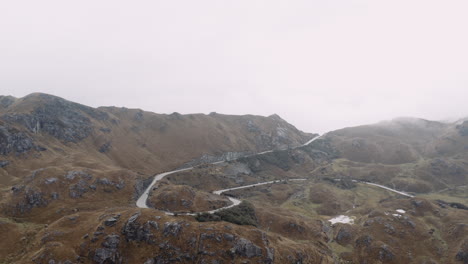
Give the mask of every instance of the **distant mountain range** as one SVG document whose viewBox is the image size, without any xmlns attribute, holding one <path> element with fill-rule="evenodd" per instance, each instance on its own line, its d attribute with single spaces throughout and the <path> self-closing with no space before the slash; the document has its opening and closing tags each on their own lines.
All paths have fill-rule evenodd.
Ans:
<svg viewBox="0 0 468 264">
<path fill-rule="evenodd" d="M 438 122 L 415 118 L 399 118 L 370 125 L 346 128 L 329 132 L 309 144 L 303 145 L 318 134 L 301 132 L 276 114 L 268 117 L 249 115 L 240 116 L 217 114 L 158 114 L 137 109 L 110 107 L 92 108 L 51 95 L 36 93 L 20 98 L 0 95 L 0 230 L 4 239 L 0 240 L 0 263 L 342 263 L 468 263 L 468 118 L 452 122 Z M 244 202 L 217 214 L 182 215 L 187 212 L 200 213 L 227 206 L 229 195 Z M 150 188 L 154 174 L 191 166 L 195 168 L 169 175 Z M 136 201 L 148 186 L 150 190 L 147 210 L 135 206 Z M 273 183 L 216 194 L 212 191 L 269 181 Z M 389 189 L 411 194 L 405 197 Z M 336 223 L 331 218 L 347 220 Z"/>
</svg>

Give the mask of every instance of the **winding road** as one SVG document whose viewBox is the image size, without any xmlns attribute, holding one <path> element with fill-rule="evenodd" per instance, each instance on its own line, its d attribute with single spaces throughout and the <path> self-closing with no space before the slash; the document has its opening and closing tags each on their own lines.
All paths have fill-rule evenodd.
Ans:
<svg viewBox="0 0 468 264">
<path fill-rule="evenodd" d="M 394 192 L 407 197 L 412 198 L 415 196 L 413 195 L 411 195 L 407 193 L 390 188 L 386 186 L 369 182 L 360 182 L 362 183 L 374 186 L 385 189 L 389 191 Z"/>
<path fill-rule="evenodd" d="M 164 178 L 169 175 L 180 172 L 185 171 L 191 170 L 195 167 L 190 167 L 188 168 L 184 168 L 162 173 L 155 176 L 152 182 L 146 189 L 136 202 L 136 206 L 140 208 L 149 208 L 147 205 L 147 200 L 150 192 L 153 187 L 156 183 Z M 242 186 L 219 190 L 213 192 L 213 194 L 221 195 L 221 194 L 229 191 L 236 190 L 258 186 L 262 185 L 280 183 L 286 181 L 304 181 L 307 179 L 300 178 L 298 179 L 278 180 L 263 182 Z M 231 208 L 240 204 L 241 200 L 231 197 L 227 198 L 233 203 L 227 206 L 210 211 L 204 212 L 205 213 L 213 214 L 218 211 L 226 209 Z M 373 183 L 367 182 L 359 182 L 366 184 L 375 186 L 381 188 L 412 198 L 414 196 L 385 186 Z M 326 134 L 315 137 L 299 147 L 306 146 L 310 144 L 321 137 L 327 135 Z M 256 155 L 260 155 L 272 152 L 275 150 L 270 150 L 247 156 L 248 157 Z M 177 213 L 180 215 L 197 215 L 194 213 Z M 223 163 L 226 161 L 217 161 L 219 162 L 210 163 L 214 165 Z M 170 212 L 164 212 L 168 215 L 174 215 L 174 213 Z"/>
<path fill-rule="evenodd" d="M 172 174 L 184 171 L 191 170 L 195 167 L 191 167 L 187 168 L 171 171 L 162 173 L 155 176 L 152 182 L 143 193 L 136 202 L 136 206 L 140 208 L 149 208 L 147 205 L 147 200 L 150 192 L 154 185 L 165 177 Z M 221 193 L 237 189 L 247 188 L 260 185 L 280 182 L 281 180 L 265 182 L 245 186 L 237 187 L 229 189 L 214 191 L 213 193 L 220 195 Z M 207 213 L 213 213 L 222 209 L 227 209 L 240 204 L 240 200 L 230 197 L 228 197 L 233 204 L 229 205 L 229 206 L 210 211 Z M 310 140 L 301 146 L 305 146 L 308 145 L 314 141 L 325 135 L 315 137 Z M 248 156 L 260 155 L 272 152 L 275 150 L 269 150 L 265 151 L 255 154 Z M 223 163 L 226 161 L 220 161 L 212 163 L 214 165 Z M 306 180 L 304 179 L 292 179 L 295 180 Z M 174 213 L 166 212 L 166 214 L 172 214 Z"/>
</svg>

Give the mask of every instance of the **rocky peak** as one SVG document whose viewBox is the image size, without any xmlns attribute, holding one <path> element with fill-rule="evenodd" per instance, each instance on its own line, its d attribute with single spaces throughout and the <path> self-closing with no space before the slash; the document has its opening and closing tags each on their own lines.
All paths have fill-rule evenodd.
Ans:
<svg viewBox="0 0 468 264">
<path fill-rule="evenodd" d="M 4 115 L 0 118 L 13 125 L 18 124 L 24 127 L 30 132 L 35 134 L 44 132 L 64 142 L 78 142 L 89 136 L 93 129 L 91 119 L 104 120 L 108 119 L 108 114 L 99 110 L 79 104 L 68 101 L 59 97 L 46 94 L 36 93 L 22 98 L 14 107 L 16 108 Z"/>
<path fill-rule="evenodd" d="M 0 109 L 3 108 L 7 108 L 11 105 L 16 101 L 16 98 L 11 96 L 0 96 Z"/>
<path fill-rule="evenodd" d="M 279 121 L 285 121 L 277 114 L 273 114 L 267 117 L 269 117 L 269 118 Z"/>
<path fill-rule="evenodd" d="M 36 147 L 31 138 L 26 135 L 26 134 L 6 125 L 5 125 L 0 122 L 0 155 L 7 155 L 11 153 L 21 154 L 35 148 L 41 150 Z"/>
</svg>

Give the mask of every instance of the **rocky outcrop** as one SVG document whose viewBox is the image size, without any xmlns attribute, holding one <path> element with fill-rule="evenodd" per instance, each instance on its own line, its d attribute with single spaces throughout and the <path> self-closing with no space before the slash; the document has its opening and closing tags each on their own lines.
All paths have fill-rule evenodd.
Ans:
<svg viewBox="0 0 468 264">
<path fill-rule="evenodd" d="M 44 181 L 46 185 L 52 184 L 58 181 L 58 178 L 53 177 L 45 179 L 45 181 Z"/>
<path fill-rule="evenodd" d="M 468 264 L 468 252 L 466 251 L 460 251 L 458 252 L 457 253 L 455 259 L 458 261 L 463 263 L 464 264 Z"/>
<path fill-rule="evenodd" d="M 141 213 L 136 213 L 129 218 L 125 224 L 123 228 L 121 233 L 126 237 L 126 241 L 136 241 L 145 242 L 149 244 L 156 244 L 156 238 L 152 231 L 154 230 L 158 230 L 159 226 L 157 222 L 153 221 L 148 221 L 143 224 L 141 224 L 136 220 L 140 217 Z"/>
<path fill-rule="evenodd" d="M 257 158 L 261 163 L 264 163 L 276 166 L 286 171 L 289 170 L 293 162 L 290 155 L 290 151 L 275 151 L 273 152 L 267 153 L 262 155 L 258 155 Z M 250 168 L 251 170 L 255 170 L 255 168 Z"/>
<path fill-rule="evenodd" d="M 121 179 L 120 178 L 118 182 L 116 181 L 112 181 L 106 178 L 101 178 L 96 180 L 95 184 L 102 185 L 105 187 L 113 187 L 118 190 L 120 190 L 124 188 L 125 186 L 125 181 Z M 106 188 L 104 188 L 104 191 L 107 192 L 112 192 L 112 189 Z"/>
<path fill-rule="evenodd" d="M 111 148 L 112 144 L 111 146 L 111 142 L 107 142 L 105 143 L 99 148 L 99 152 L 103 153 L 107 153 Z"/>
<path fill-rule="evenodd" d="M 7 108 L 11 105 L 16 101 L 16 98 L 15 98 L 11 96 L 0 96 L 0 108 Z"/>
<path fill-rule="evenodd" d="M 305 151 L 312 159 L 317 160 L 328 160 L 340 157 L 340 153 L 338 149 L 336 149 L 335 145 L 334 147 L 330 139 L 326 138 L 321 138 L 314 141 L 308 145 L 300 147 L 300 149 Z"/>
<path fill-rule="evenodd" d="M 347 245 L 352 239 L 352 230 L 347 226 L 342 226 L 338 232 L 335 238 L 338 244 L 343 245 Z"/>
<path fill-rule="evenodd" d="M 64 142 L 78 142 L 88 137 L 93 130 L 93 126 L 89 117 L 99 120 L 106 120 L 109 118 L 108 114 L 97 109 L 74 103 L 65 100 L 57 97 L 43 94 L 33 95 L 31 97 L 36 96 L 44 101 L 30 113 L 10 113 L 2 116 L 2 119 L 9 123 L 19 124 L 25 127 L 30 133 L 46 133 Z M 25 101 L 31 98 L 25 97 Z"/>
<path fill-rule="evenodd" d="M 239 238 L 235 243 L 231 251 L 232 252 L 238 255 L 246 257 L 251 258 L 259 256 L 262 256 L 262 249 L 250 241 L 244 238 Z"/>
<path fill-rule="evenodd" d="M 91 175 L 86 172 L 82 171 L 69 171 L 65 176 L 66 179 L 68 180 L 72 180 L 79 176 L 80 177 L 83 179 L 89 180 L 93 177 Z"/>
<path fill-rule="evenodd" d="M 238 159 L 252 154 L 249 152 L 226 152 L 219 155 L 210 155 L 206 154 L 199 158 L 186 163 L 180 168 L 184 168 L 197 166 L 203 164 L 208 164 L 217 162 L 222 161 L 230 161 Z"/>
<path fill-rule="evenodd" d="M 3 168 L 9 165 L 11 163 L 7 160 L 0 160 L 0 168 Z"/>
<path fill-rule="evenodd" d="M 378 259 L 383 262 L 386 263 L 384 262 L 392 261 L 395 257 L 394 253 L 392 251 L 389 247 L 389 246 L 384 244 L 379 248 L 378 255 Z"/>
<path fill-rule="evenodd" d="M 437 204 L 441 207 L 444 208 L 451 207 L 457 209 L 468 210 L 468 206 L 466 206 L 463 204 L 455 202 L 446 202 L 442 200 L 436 200 Z"/>
<path fill-rule="evenodd" d="M 434 175 L 441 176 L 449 175 L 456 176 L 462 175 L 466 174 L 465 170 L 461 167 L 455 164 L 452 164 L 443 159 L 438 158 L 431 161 L 430 166 L 431 171 Z"/>
<path fill-rule="evenodd" d="M 181 222 L 166 222 L 164 225 L 164 231 L 163 229 L 164 236 L 177 236 L 182 229 L 182 225 Z"/>
<path fill-rule="evenodd" d="M 116 224 L 118 221 L 120 217 L 120 215 L 116 215 L 116 216 L 111 217 L 107 219 L 104 221 L 104 225 L 110 227 L 116 225 Z"/>
<path fill-rule="evenodd" d="M 7 155 L 11 153 L 21 154 L 33 149 L 42 150 L 39 148 L 34 144 L 32 139 L 28 135 L 13 128 L 9 126 L 4 125 L 0 125 L 0 155 Z"/>
<path fill-rule="evenodd" d="M 461 125 L 457 125 L 456 128 L 461 136 L 468 136 L 468 121 L 464 121 Z"/>
<path fill-rule="evenodd" d="M 356 239 L 355 243 L 356 245 L 356 247 L 370 247 L 372 243 L 373 239 L 370 235 L 364 235 Z"/>
<path fill-rule="evenodd" d="M 465 240 L 464 242 L 458 251 L 455 257 L 456 260 L 464 264 L 468 264 L 468 240 Z"/>
<path fill-rule="evenodd" d="M 89 182 L 93 177 L 89 174 L 83 171 L 70 171 L 64 176 L 67 180 L 71 181 L 75 180 L 75 178 L 79 177 L 79 179 L 76 183 L 72 184 L 70 184 L 69 189 L 69 196 L 72 198 L 79 198 L 83 196 L 86 192 L 93 191 L 97 188 L 93 185 L 90 185 Z"/>
<path fill-rule="evenodd" d="M 14 195 L 23 195 L 23 196 L 18 203 L 17 202 L 15 206 L 16 212 L 17 212 L 21 214 L 29 212 L 32 208 L 39 207 L 43 207 L 47 206 L 49 202 L 45 197 L 44 193 L 35 189 L 28 187 L 21 186 L 19 187 L 14 186 L 12 189 Z"/>
<path fill-rule="evenodd" d="M 148 177 L 150 178 L 136 180 L 134 187 L 134 190 L 133 197 L 136 201 L 151 183 L 153 181 L 153 177 Z"/>
<path fill-rule="evenodd" d="M 111 263 L 118 264 L 123 263 L 122 257 L 121 257 L 119 252 L 118 249 L 120 242 L 120 238 L 119 236 L 115 234 L 111 234 L 111 235 L 106 236 L 103 243 L 102 244 L 103 247 L 95 250 L 93 260 L 96 263 L 101 263 L 99 264 L 107 263 Z"/>
<path fill-rule="evenodd" d="M 247 164 L 239 162 L 235 162 L 233 163 L 229 163 L 224 172 L 225 174 L 231 176 L 248 175 L 252 174 L 252 172 Z"/>
</svg>

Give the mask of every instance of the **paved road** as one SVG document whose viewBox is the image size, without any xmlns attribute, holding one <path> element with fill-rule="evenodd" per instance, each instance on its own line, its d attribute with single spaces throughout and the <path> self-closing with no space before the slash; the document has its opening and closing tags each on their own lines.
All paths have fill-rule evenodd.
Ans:
<svg viewBox="0 0 468 264">
<path fill-rule="evenodd" d="M 172 171 L 163 173 L 156 175 L 152 182 L 143 193 L 139 198 L 136 203 L 137 207 L 142 208 L 148 208 L 147 203 L 148 196 L 150 192 L 152 187 L 159 181 L 163 179 L 165 177 L 171 174 L 175 173 L 190 170 L 194 168 L 192 167 L 188 168 L 186 168 Z"/>
<path fill-rule="evenodd" d="M 363 183 L 374 186 L 388 190 L 392 192 L 394 192 L 407 197 L 413 198 L 414 196 L 407 193 L 390 188 L 389 187 L 378 184 L 367 182 L 360 182 Z"/>
<path fill-rule="evenodd" d="M 149 208 L 147 205 L 147 200 L 150 192 L 154 185 L 168 175 L 176 173 L 193 169 L 195 167 L 190 167 L 188 168 L 180 169 L 172 171 L 166 172 L 156 175 L 152 182 L 143 193 L 139 198 L 136 203 L 137 207 L 142 208 Z M 239 200 L 229 197 L 229 198 L 233 204 L 227 207 L 222 208 L 209 212 L 213 213 L 217 211 L 235 206 L 241 203 Z M 246 188 L 258 185 L 267 184 L 273 182 L 267 182 L 263 183 L 259 183 L 254 185 L 243 186 L 239 187 L 234 187 L 239 189 Z M 311 143 L 322 136 L 317 136 L 310 140 L 301 146 L 305 146 Z M 274 151 L 273 149 L 268 151 L 264 151 L 256 154 L 250 155 L 250 156 L 266 154 Z M 215 193 L 220 191 L 216 191 L 213 193 L 220 194 L 231 189 L 221 190 L 220 193 Z M 218 161 L 211 164 L 220 164 L 226 161 Z M 173 214 L 168 212 L 167 212 L 167 214 Z"/>
<path fill-rule="evenodd" d="M 191 170 L 195 167 L 190 167 L 188 168 L 180 169 L 172 171 L 162 173 L 155 176 L 152 182 L 143 193 L 139 198 L 136 203 L 137 207 L 142 208 L 149 208 L 147 205 L 147 200 L 150 192 L 154 185 L 165 177 L 172 174 L 184 171 Z M 273 181 L 262 182 L 254 184 L 237 187 L 214 191 L 213 193 L 219 195 L 225 192 L 258 186 L 268 184 L 280 183 L 284 180 L 277 180 Z M 362 183 L 374 186 L 381 188 L 409 197 L 414 197 L 414 196 L 382 185 L 368 182 L 360 182 Z M 241 201 L 232 197 L 228 197 L 232 204 L 231 205 L 206 212 L 212 214 L 218 211 L 225 209 L 231 208 L 240 204 Z M 310 140 L 301 146 L 306 146 L 310 144 L 321 137 L 326 136 L 324 135 L 315 137 Z M 255 154 L 248 156 L 261 155 L 275 151 L 270 149 L 269 151 L 265 151 Z M 307 179 L 290 179 L 287 181 L 303 181 Z M 181 215 L 196 215 L 193 213 L 181 213 Z M 218 161 L 211 164 L 220 164 L 226 161 Z M 169 215 L 174 215 L 174 213 L 170 212 L 164 212 Z"/>
</svg>

